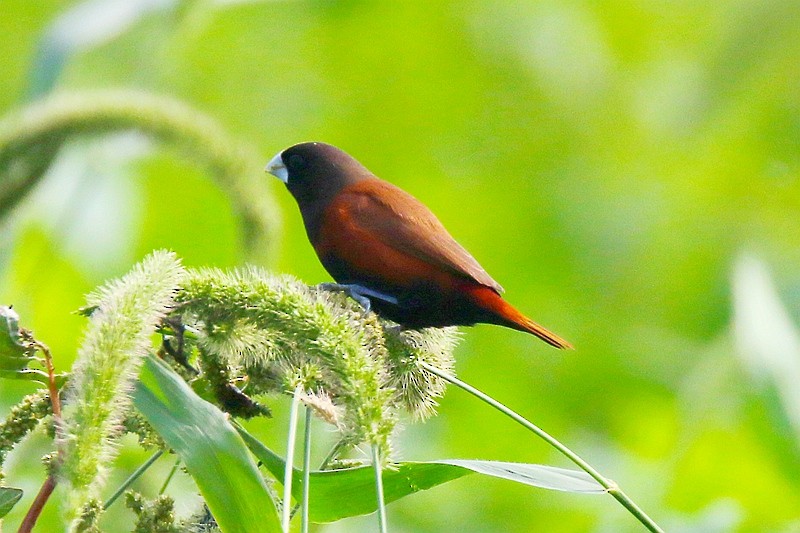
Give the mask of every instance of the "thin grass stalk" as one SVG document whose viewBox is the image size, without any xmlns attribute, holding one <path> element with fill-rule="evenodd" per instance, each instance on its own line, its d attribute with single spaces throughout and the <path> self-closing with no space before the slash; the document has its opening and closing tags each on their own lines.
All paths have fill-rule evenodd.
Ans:
<svg viewBox="0 0 800 533">
<path fill-rule="evenodd" d="M 337 460 L 350 445 L 347 439 L 342 439 L 337 442 L 324 459 L 320 465 L 319 470 L 326 470 L 333 462 Z"/>
<path fill-rule="evenodd" d="M 610 494 L 617 500 L 652 533 L 663 533 L 662 529 L 632 500 L 623 492 L 615 482 L 606 478 L 573 451 L 549 434 L 508 407 L 475 388 L 453 376 L 447 374 L 424 362 L 419 362 L 425 369 L 480 399 L 514 420 L 547 442 L 594 479 Z"/>
<path fill-rule="evenodd" d="M 382 533 L 388 533 L 383 484 L 382 477 L 382 469 L 379 454 L 379 448 L 377 444 L 372 444 L 372 460 L 375 476 L 375 482 L 378 508 L 379 530 Z"/>
<path fill-rule="evenodd" d="M 103 505 L 103 509 L 107 509 L 142 475 L 148 470 L 150 466 L 163 455 L 164 450 L 158 450 L 144 463 L 125 480 L 120 486 L 108 499 Z"/>
<path fill-rule="evenodd" d="M 301 529 L 302 533 L 308 533 L 309 529 L 309 502 L 311 449 L 311 429 L 312 411 L 310 407 L 306 407 L 304 428 L 305 432 L 304 441 L 303 474 L 303 490 L 301 506 Z"/>
<path fill-rule="evenodd" d="M 303 391 L 302 386 L 297 386 L 294 392 L 290 411 L 289 426 L 287 441 L 286 461 L 283 485 L 284 487 L 282 513 L 282 529 L 284 533 L 288 533 L 291 517 L 291 494 L 295 444 L 297 431 L 297 421 L 298 409 L 300 402 L 300 397 Z"/>
<path fill-rule="evenodd" d="M 176 472 L 180 464 L 181 460 L 177 459 L 171 469 L 163 483 L 158 493 L 159 496 L 164 494 L 168 486 Z"/>
</svg>

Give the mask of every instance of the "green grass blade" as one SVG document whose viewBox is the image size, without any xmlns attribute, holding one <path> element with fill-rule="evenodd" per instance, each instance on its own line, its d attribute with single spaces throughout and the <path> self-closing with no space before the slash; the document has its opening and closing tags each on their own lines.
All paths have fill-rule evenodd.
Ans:
<svg viewBox="0 0 800 533">
<path fill-rule="evenodd" d="M 8 487 L 0 487 L 0 518 L 1 518 L 8 514 L 15 505 L 21 498 L 24 492 L 20 489 Z"/>
<path fill-rule="evenodd" d="M 527 429 L 548 443 L 579 467 L 602 487 L 635 517 L 649 530 L 655 533 L 663 533 L 662 529 L 614 482 L 601 475 L 596 469 L 574 452 L 551 435 L 505 405 L 465 382 L 422 361 L 421 366 L 431 373 L 453 384 L 491 406 Z"/>
<path fill-rule="evenodd" d="M 581 471 L 535 464 L 493 461 L 446 459 L 435 461 L 436 463 L 465 468 L 477 473 L 521 483 L 536 487 L 567 492 L 593 494 L 602 494 L 607 491 L 599 483 L 586 473 Z"/>
<path fill-rule="evenodd" d="M 223 532 L 277 532 L 281 531 L 279 518 L 264 481 L 241 439 L 220 410 L 197 396 L 183 380 L 161 361 L 150 355 L 145 361 L 134 395 L 134 405 L 147 419 L 165 441 L 179 456 L 196 483 L 208 506 Z"/>
<path fill-rule="evenodd" d="M 478 473 L 546 489 L 589 494 L 603 494 L 606 490 L 584 472 L 540 465 L 491 461 L 447 459 L 427 462 L 405 462 L 393 464 L 382 472 L 385 502 L 389 503 L 414 493 L 431 488 L 472 473 Z M 321 523 L 334 521 L 349 517 L 372 513 L 377 509 L 375 494 L 375 475 L 371 465 L 347 469 L 311 472 L 310 477 L 309 515 L 312 522 Z M 285 464 L 280 457 L 243 429 L 237 425 L 238 430 L 251 450 L 273 476 L 282 480 Z M 295 498 L 300 498 L 303 483 L 301 470 L 295 469 L 293 476 L 293 491 Z"/>
</svg>

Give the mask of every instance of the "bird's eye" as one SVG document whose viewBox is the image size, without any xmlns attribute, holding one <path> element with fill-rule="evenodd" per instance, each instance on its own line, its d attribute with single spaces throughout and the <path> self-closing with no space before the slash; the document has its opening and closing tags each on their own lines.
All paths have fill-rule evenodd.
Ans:
<svg viewBox="0 0 800 533">
<path fill-rule="evenodd" d="M 293 171 L 301 170 L 306 167 L 307 164 L 305 159 L 301 155 L 297 154 L 293 154 L 288 158 L 287 165 L 288 168 Z"/>
</svg>

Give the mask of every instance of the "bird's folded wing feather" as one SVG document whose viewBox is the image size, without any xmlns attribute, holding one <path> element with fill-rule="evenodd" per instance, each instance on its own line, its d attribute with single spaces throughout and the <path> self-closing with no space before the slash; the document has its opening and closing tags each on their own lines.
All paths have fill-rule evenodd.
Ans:
<svg viewBox="0 0 800 533">
<path fill-rule="evenodd" d="M 410 255 L 450 272 L 467 277 L 500 293 L 503 289 L 462 246 L 458 244 L 432 212 L 414 197 L 389 183 L 378 179 L 360 183 L 355 187 L 341 193 L 351 197 L 347 203 L 353 208 L 350 214 L 353 223 L 357 224 L 361 230 L 369 232 L 378 240 L 402 253 Z"/>
</svg>

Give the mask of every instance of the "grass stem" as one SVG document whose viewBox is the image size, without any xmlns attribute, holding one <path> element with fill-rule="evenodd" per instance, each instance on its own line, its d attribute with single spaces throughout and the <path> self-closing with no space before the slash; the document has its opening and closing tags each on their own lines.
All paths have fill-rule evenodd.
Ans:
<svg viewBox="0 0 800 533">
<path fill-rule="evenodd" d="M 108 509 L 130 486 L 132 484 L 157 460 L 163 455 L 164 450 L 159 450 L 150 457 L 150 458 L 132 473 L 122 484 L 108 499 L 103 505 L 103 509 Z"/>
<path fill-rule="evenodd" d="M 547 442 L 593 478 L 610 494 L 618 501 L 650 531 L 654 533 L 663 533 L 662 529 L 632 500 L 619 488 L 615 482 L 606 478 L 574 452 L 555 438 L 505 405 L 459 379 L 440 370 L 424 362 L 419 362 L 424 369 L 456 386 L 480 399 L 514 420 Z"/>
<path fill-rule="evenodd" d="M 160 489 L 158 494 L 163 495 L 177 470 L 182 460 L 177 459 L 167 476 Z"/>
<path fill-rule="evenodd" d="M 284 533 L 288 533 L 291 518 L 292 480 L 294 457 L 294 452 L 297 430 L 297 418 L 300 401 L 300 396 L 303 390 L 301 386 L 297 386 L 294 391 L 289 417 L 289 428 L 287 440 L 286 462 L 283 485 L 284 485 L 282 516 L 282 529 Z"/>
<path fill-rule="evenodd" d="M 326 470 L 333 462 L 339 458 L 342 454 L 350 445 L 347 439 L 342 439 L 337 442 L 322 462 L 318 470 Z"/>
<path fill-rule="evenodd" d="M 372 447 L 372 459 L 375 476 L 375 481 L 378 507 L 377 507 L 380 531 L 382 533 L 387 533 L 387 522 L 385 506 L 381 464 L 379 458 L 379 448 L 377 444 L 373 442 Z"/>
<path fill-rule="evenodd" d="M 311 429 L 312 413 L 311 408 L 306 407 L 304 428 L 305 432 L 304 441 L 303 474 L 303 493 L 301 505 L 301 529 L 302 533 L 308 533 L 309 529 L 309 499 L 311 460 Z"/>
</svg>

